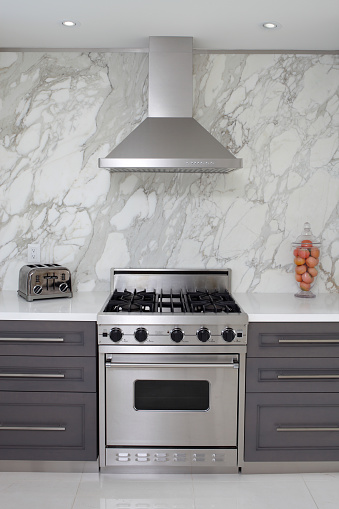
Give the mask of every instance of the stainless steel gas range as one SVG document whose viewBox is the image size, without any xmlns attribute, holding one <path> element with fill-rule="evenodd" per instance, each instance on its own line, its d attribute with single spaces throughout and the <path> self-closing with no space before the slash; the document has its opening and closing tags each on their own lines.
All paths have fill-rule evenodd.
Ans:
<svg viewBox="0 0 339 509">
<path fill-rule="evenodd" d="M 243 439 L 245 368 L 248 318 L 231 295 L 231 270 L 191 270 L 111 269 L 111 294 L 98 315 L 99 370 L 99 451 L 101 468 L 117 472 L 228 472 L 236 472 L 243 453 Z"/>
</svg>

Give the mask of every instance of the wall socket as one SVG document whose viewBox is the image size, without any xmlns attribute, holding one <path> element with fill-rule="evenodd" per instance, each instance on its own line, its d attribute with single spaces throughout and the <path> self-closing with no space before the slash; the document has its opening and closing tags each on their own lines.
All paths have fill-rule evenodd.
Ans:
<svg viewBox="0 0 339 509">
<path fill-rule="evenodd" d="M 40 244 L 28 244 L 28 256 L 27 260 L 29 264 L 39 264 L 40 262 Z"/>
</svg>

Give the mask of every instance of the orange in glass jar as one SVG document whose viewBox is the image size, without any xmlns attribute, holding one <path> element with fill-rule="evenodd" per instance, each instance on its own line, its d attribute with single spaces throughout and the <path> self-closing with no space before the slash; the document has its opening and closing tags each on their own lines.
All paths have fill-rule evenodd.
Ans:
<svg viewBox="0 0 339 509">
<path fill-rule="evenodd" d="M 302 274 L 306 272 L 306 266 L 304 265 L 299 265 L 301 266 L 296 266 L 295 269 L 296 274 Z"/>
<path fill-rule="evenodd" d="M 308 249 L 303 248 L 299 248 L 298 251 L 298 257 L 300 257 L 304 259 L 308 258 L 310 255 L 310 253 Z"/>
<path fill-rule="evenodd" d="M 319 259 L 317 258 L 315 258 L 311 256 L 310 257 L 306 259 L 306 265 L 309 267 L 313 268 L 319 263 Z"/>
<path fill-rule="evenodd" d="M 316 277 L 318 273 L 318 270 L 316 268 L 308 267 L 307 272 L 308 270 L 308 272 L 311 276 Z"/>
<path fill-rule="evenodd" d="M 300 286 L 301 290 L 305 291 L 309 291 L 311 287 L 311 285 L 310 284 L 303 281 L 300 284 Z"/>
<path fill-rule="evenodd" d="M 306 282 L 304 283 L 308 283 L 310 284 L 314 281 L 314 277 L 309 274 L 309 272 L 304 272 L 306 273 L 302 274 L 302 281 Z"/>
<path fill-rule="evenodd" d="M 319 258 L 320 252 L 318 248 L 316 247 L 312 247 L 311 250 L 311 256 L 315 258 Z"/>
<path fill-rule="evenodd" d="M 299 256 L 295 258 L 294 261 L 295 265 L 299 265 L 297 266 L 305 264 L 305 259 L 300 257 L 301 256 Z"/>
</svg>

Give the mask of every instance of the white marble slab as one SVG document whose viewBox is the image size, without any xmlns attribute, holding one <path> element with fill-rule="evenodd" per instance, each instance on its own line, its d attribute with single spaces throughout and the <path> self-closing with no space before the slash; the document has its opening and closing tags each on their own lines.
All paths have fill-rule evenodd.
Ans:
<svg viewBox="0 0 339 509">
<path fill-rule="evenodd" d="M 339 292 L 339 165 L 338 161 L 339 103 L 337 93 L 339 78 L 339 55 L 247 54 L 194 54 L 194 117 L 220 141 L 244 161 L 244 168 L 225 175 L 199 174 L 110 174 L 107 170 L 98 168 L 98 156 L 103 157 L 147 116 L 148 58 L 144 53 L 96 53 L 87 52 L 20 53 L 0 53 L 0 290 L 17 290 L 19 268 L 27 262 L 27 244 L 40 243 L 42 263 L 60 263 L 71 270 L 73 285 L 78 291 L 109 291 L 109 268 L 232 268 L 232 291 L 243 292 L 292 292 L 296 289 L 291 243 L 300 233 L 305 221 L 310 221 L 314 233 L 322 242 L 317 291 L 322 292 Z"/>
</svg>

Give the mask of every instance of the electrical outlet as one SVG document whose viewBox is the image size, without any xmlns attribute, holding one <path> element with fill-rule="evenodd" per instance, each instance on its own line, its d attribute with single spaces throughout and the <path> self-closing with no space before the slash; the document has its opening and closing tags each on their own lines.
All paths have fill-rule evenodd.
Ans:
<svg viewBox="0 0 339 509">
<path fill-rule="evenodd" d="M 40 244 L 28 244 L 28 263 L 37 264 L 41 263 L 40 262 Z"/>
</svg>

